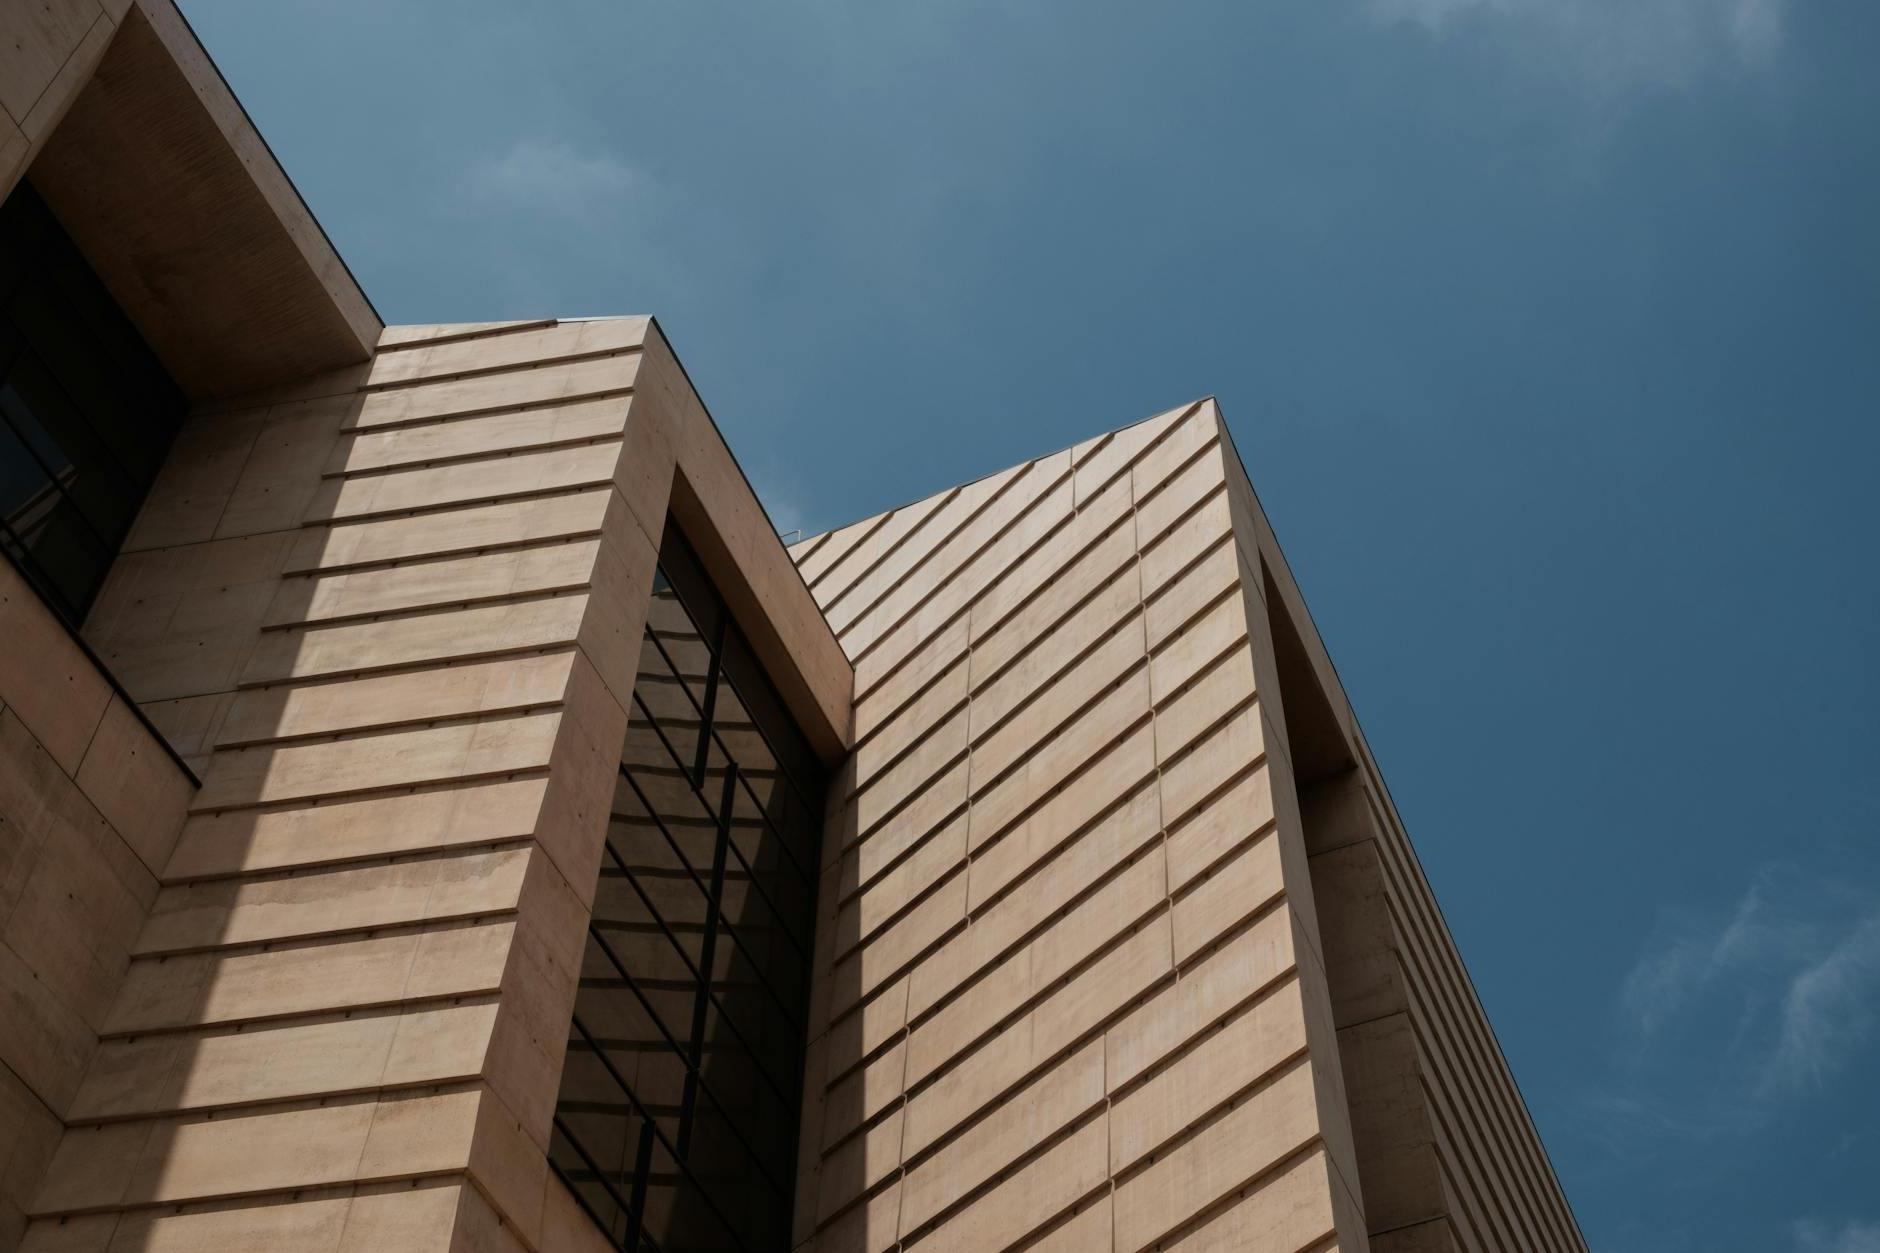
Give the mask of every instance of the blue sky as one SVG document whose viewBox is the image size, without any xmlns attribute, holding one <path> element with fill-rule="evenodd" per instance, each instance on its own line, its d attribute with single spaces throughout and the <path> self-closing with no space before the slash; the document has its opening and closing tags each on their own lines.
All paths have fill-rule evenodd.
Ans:
<svg viewBox="0 0 1880 1253">
<path fill-rule="evenodd" d="M 655 312 L 781 526 L 820 530 L 1208 393 L 1219 395 L 1592 1244 L 1600 1252 L 1880 1253 L 1880 673 L 1880 490 L 1880 6 L 1869 0 L 1322 0 L 1316 3 L 730 3 L 184 0 L 187 14 L 389 322 Z"/>
</svg>

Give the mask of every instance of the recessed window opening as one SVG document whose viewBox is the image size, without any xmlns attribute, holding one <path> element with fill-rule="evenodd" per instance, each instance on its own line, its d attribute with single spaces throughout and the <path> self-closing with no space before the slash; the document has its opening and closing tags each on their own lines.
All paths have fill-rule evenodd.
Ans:
<svg viewBox="0 0 1880 1253">
<path fill-rule="evenodd" d="M 69 626 L 80 627 L 182 422 L 185 398 L 31 186 L 22 182 L 0 206 L 0 547 Z"/>
<path fill-rule="evenodd" d="M 555 1121 L 551 1163 L 617 1247 L 627 1250 L 772 1250 L 789 1244 L 823 781 L 823 770 L 690 546 L 669 520 L 646 626 Z"/>
</svg>

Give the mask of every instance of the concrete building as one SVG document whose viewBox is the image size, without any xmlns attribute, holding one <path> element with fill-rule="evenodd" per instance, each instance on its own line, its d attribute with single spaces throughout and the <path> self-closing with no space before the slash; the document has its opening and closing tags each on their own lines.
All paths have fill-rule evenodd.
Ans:
<svg viewBox="0 0 1880 1253">
<path fill-rule="evenodd" d="M 169 0 L 8 0 L 0 42 L 0 656 L 0 1248 L 69 1253 L 691 1250 L 1550 1251 L 1585 1247 L 1397 816 L 1212 399 L 784 549 L 656 323 L 646 318 L 384 327 Z"/>
</svg>

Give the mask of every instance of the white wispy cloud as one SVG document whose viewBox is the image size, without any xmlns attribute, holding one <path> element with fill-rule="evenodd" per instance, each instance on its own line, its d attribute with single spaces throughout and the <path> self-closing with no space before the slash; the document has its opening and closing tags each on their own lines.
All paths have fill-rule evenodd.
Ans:
<svg viewBox="0 0 1880 1253">
<path fill-rule="evenodd" d="M 1620 1000 L 1641 1037 L 1648 1038 L 1731 968 L 1755 960 L 1766 947 L 1786 938 L 1773 933 L 1785 929 L 1780 922 L 1769 917 L 1760 883 L 1754 883 L 1744 895 L 1721 928 L 1709 929 L 1685 921 L 1642 955 L 1622 985 Z"/>
<path fill-rule="evenodd" d="M 1687 87 L 1710 72 L 1754 70 L 1770 65 L 1782 47 L 1789 0 L 1366 0 L 1366 11 L 1379 23 L 1412 25 L 1439 39 L 1469 31 L 1492 37 L 1538 71 L 1560 75 L 1601 93 Z"/>
<path fill-rule="evenodd" d="M 1836 1223 L 1810 1218 L 1793 1224 L 1794 1245 L 1796 1253 L 1880 1253 L 1880 1223 L 1849 1220 Z"/>
<path fill-rule="evenodd" d="M 1872 914 L 1843 936 L 1827 953 L 1792 975 L 1782 999 L 1777 1043 L 1763 1074 L 1765 1091 L 1784 1090 L 1818 1080 L 1851 1056 L 1872 1033 L 1876 1024 L 1875 1000 L 1880 1000 L 1880 914 Z M 1870 1228 L 1876 1239 L 1871 1248 L 1880 1253 L 1880 1229 Z"/>
<path fill-rule="evenodd" d="M 1730 1067 L 1716 1081 L 1732 1085 L 1741 1099 L 1766 1104 L 1827 1081 L 1880 1029 L 1880 903 L 1820 879 L 1777 866 L 1765 866 L 1728 910 L 1668 913 L 1620 986 L 1617 1000 L 1636 1063 L 1657 1046 L 1681 1050 L 1690 1030 L 1701 1030 L 1713 1039 L 1723 1032 L 1735 1054 Z"/>
<path fill-rule="evenodd" d="M 465 178 L 465 191 L 483 204 L 578 216 L 616 209 L 629 197 L 653 193 L 652 181 L 614 154 L 600 150 L 584 150 L 561 139 L 525 138 L 502 150 L 489 154 L 470 168 Z"/>
</svg>

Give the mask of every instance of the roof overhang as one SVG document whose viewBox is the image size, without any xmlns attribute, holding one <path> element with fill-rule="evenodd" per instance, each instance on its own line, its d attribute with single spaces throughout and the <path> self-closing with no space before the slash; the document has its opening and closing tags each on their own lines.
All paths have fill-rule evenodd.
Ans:
<svg viewBox="0 0 1880 1253">
<path fill-rule="evenodd" d="M 96 65 L 31 161 L 28 177 L 184 390 L 199 399 L 245 392 L 369 358 L 383 327 L 376 313 L 174 4 L 167 0 L 137 0 L 129 5 Z"/>
</svg>

